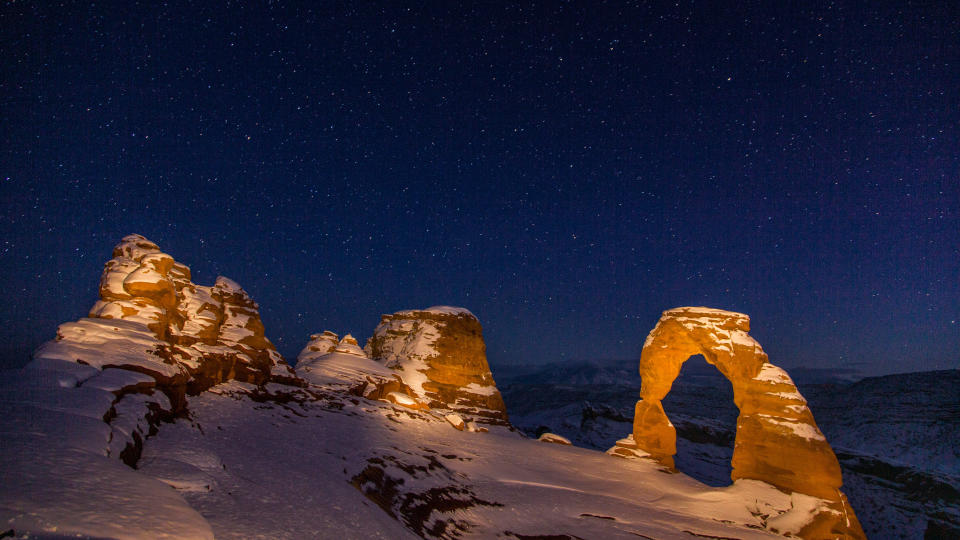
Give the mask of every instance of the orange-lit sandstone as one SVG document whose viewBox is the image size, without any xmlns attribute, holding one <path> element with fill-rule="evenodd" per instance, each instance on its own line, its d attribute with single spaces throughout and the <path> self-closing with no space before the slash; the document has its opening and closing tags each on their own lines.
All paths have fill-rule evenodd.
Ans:
<svg viewBox="0 0 960 540">
<path fill-rule="evenodd" d="M 168 364 L 176 367 L 176 374 L 144 366 L 125 366 L 152 375 L 168 393 L 197 392 L 223 381 L 233 379 L 259 384 L 276 377 L 293 382 L 296 378 L 265 335 L 257 305 L 239 285 L 225 277 L 218 277 L 214 286 L 202 286 L 192 283 L 190 269 L 162 251 L 156 244 L 139 235 L 132 234 L 123 238 L 113 251 L 113 258 L 105 264 L 99 287 L 100 300 L 92 307 L 88 317 L 96 319 L 120 319 L 146 325 L 159 339 L 154 352 Z"/>
<path fill-rule="evenodd" d="M 403 311 L 384 316 L 364 349 L 370 357 L 397 371 L 413 393 L 412 397 L 432 408 L 450 410 L 491 423 L 507 423 L 506 407 L 495 383 L 486 358 L 481 326 L 477 318 L 466 309 L 438 306 L 422 310 Z"/>
<path fill-rule="evenodd" d="M 676 450 L 676 433 L 661 404 L 680 372 L 682 364 L 691 356 L 700 354 L 732 383 L 735 404 L 739 409 L 731 478 L 760 480 L 787 492 L 805 494 L 822 499 L 826 502 L 799 535 L 804 538 L 865 538 L 862 529 L 840 488 L 842 484 L 841 472 L 836 456 L 817 426 L 805 400 L 785 371 L 771 364 L 759 344 L 749 335 L 750 319 L 744 314 L 701 307 L 682 307 L 666 311 L 648 337 L 642 351 L 639 369 L 642 378 L 641 397 L 636 406 L 632 438 L 621 440 L 611 453 L 622 455 L 648 455 L 673 470 Z"/>
</svg>

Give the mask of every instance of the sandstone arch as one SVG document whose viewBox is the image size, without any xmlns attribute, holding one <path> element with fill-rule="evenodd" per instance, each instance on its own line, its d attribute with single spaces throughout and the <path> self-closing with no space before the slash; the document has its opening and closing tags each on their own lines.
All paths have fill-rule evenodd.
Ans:
<svg viewBox="0 0 960 540">
<path fill-rule="evenodd" d="M 862 531 L 840 488 L 842 484 L 841 469 L 834 453 L 817 426 L 805 400 L 785 371 L 771 364 L 760 345 L 749 335 L 750 319 L 745 314 L 701 307 L 681 307 L 665 311 L 647 338 L 642 351 L 639 370 L 642 377 L 641 398 L 636 405 L 632 440 L 622 441 L 619 446 L 639 450 L 673 470 L 676 450 L 676 433 L 660 402 L 668 393 L 684 362 L 692 356 L 700 354 L 732 383 L 735 404 L 739 409 L 731 479 L 753 479 L 763 481 L 790 493 L 799 492 L 828 501 L 824 511 L 800 536 L 810 538 L 845 536 L 863 537 Z"/>
</svg>

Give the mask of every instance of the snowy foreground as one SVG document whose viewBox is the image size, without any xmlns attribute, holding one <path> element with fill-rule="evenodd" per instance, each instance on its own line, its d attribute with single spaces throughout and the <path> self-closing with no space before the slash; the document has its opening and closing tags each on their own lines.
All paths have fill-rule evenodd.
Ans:
<svg viewBox="0 0 960 540">
<path fill-rule="evenodd" d="M 365 368 L 319 370 L 305 389 L 273 383 L 261 386 L 232 381 L 188 398 L 187 417 L 161 423 L 150 416 L 165 405 L 163 393 L 130 393 L 140 375 L 120 369 L 102 370 L 66 361 L 37 362 L 4 378 L 0 393 L 3 451 L 0 456 L 4 488 L 0 493 L 0 530 L 21 537 L 81 536 L 119 538 L 283 538 L 525 537 L 546 535 L 587 538 L 759 538 L 796 530 L 804 524 L 812 497 L 789 495 L 757 481 L 740 481 L 726 488 L 712 488 L 684 475 L 666 473 L 650 460 L 617 458 L 599 451 L 536 441 L 504 426 L 488 425 L 489 431 L 459 430 L 443 415 L 349 394 L 349 381 Z M 130 439 L 146 438 L 133 469 L 121 459 Z"/>
</svg>

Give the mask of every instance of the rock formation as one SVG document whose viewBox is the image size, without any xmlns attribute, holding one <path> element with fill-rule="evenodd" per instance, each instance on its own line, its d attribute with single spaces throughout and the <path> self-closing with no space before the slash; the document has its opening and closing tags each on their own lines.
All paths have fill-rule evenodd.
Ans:
<svg viewBox="0 0 960 540">
<path fill-rule="evenodd" d="M 817 426 L 807 404 L 786 372 L 770 363 L 760 345 L 749 335 L 750 319 L 744 314 L 700 307 L 682 307 L 666 311 L 647 338 L 642 351 L 639 369 L 642 379 L 641 398 L 636 405 L 632 437 L 619 441 L 610 453 L 647 455 L 673 470 L 673 456 L 676 452 L 676 433 L 661 404 L 679 373 L 682 365 L 689 357 L 700 354 L 732 383 L 735 404 L 740 409 L 730 478 L 761 480 L 787 492 L 809 495 L 824 500 L 816 515 L 800 533 L 803 538 L 864 537 L 862 529 L 840 488 L 842 484 L 841 472 L 836 456 Z"/>
<path fill-rule="evenodd" d="M 543 432 L 540 436 L 537 441 L 544 442 L 564 445 L 568 446 L 572 445 L 571 441 L 565 437 L 553 433 L 547 432 Z"/>
<path fill-rule="evenodd" d="M 330 331 L 325 331 L 318 334 L 312 334 L 308 343 L 298 356 L 298 365 L 302 362 L 331 353 L 336 349 L 340 342 L 338 335 Z"/>
<path fill-rule="evenodd" d="M 428 407 L 412 397 L 413 392 L 403 381 L 398 373 L 368 358 L 366 352 L 360 348 L 356 339 L 350 334 L 345 335 L 341 340 L 335 332 L 326 331 L 311 335 L 311 339 L 297 357 L 296 371 L 301 377 L 312 383 L 340 387 L 352 394 L 372 399 L 383 400 L 415 409 L 424 409 Z"/>
<path fill-rule="evenodd" d="M 413 397 L 431 408 L 449 410 L 490 423 L 507 423 L 506 408 L 487 363 L 481 325 L 476 317 L 466 309 L 443 306 L 437 306 L 422 310 L 401 311 L 390 315 L 383 315 L 377 329 L 364 347 L 369 357 L 396 371 L 411 390 Z"/>
<path fill-rule="evenodd" d="M 121 368 L 145 374 L 156 381 L 156 386 L 168 396 L 175 411 L 183 407 L 185 393 L 197 393 L 218 383 L 232 379 L 258 384 L 273 380 L 296 382 L 295 376 L 275 348 L 265 336 L 257 305 L 239 285 L 224 277 L 218 277 L 214 286 L 199 286 L 191 281 L 190 269 L 159 249 L 157 245 L 140 235 L 132 234 L 123 238 L 113 251 L 113 258 L 105 264 L 99 287 L 99 298 L 85 319 L 60 325 L 56 339 L 42 345 L 34 354 L 35 361 L 63 360 L 89 365 L 100 369 Z"/>
</svg>

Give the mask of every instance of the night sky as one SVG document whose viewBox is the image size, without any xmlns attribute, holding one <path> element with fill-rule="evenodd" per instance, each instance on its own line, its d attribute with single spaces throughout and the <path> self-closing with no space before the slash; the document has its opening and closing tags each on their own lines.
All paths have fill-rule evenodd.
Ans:
<svg viewBox="0 0 960 540">
<path fill-rule="evenodd" d="M 384 313 L 439 304 L 466 306 L 482 320 L 491 366 L 576 360 L 636 358 L 662 310 L 685 304 L 748 312 L 757 339 L 778 365 L 859 370 L 862 375 L 959 367 L 960 355 L 960 7 L 948 0 L 917 3 L 736 2 L 625 3 L 596 1 L 519 3 L 393 2 L 91 3 L 3 2 L 0 12 L 0 347 L 4 366 L 21 366 L 39 343 L 54 336 L 57 324 L 84 316 L 95 300 L 101 267 L 122 235 L 138 231 L 193 269 L 194 282 L 210 285 L 219 273 L 238 281 L 259 303 L 267 334 L 291 362 L 313 331 L 353 332 L 363 343 Z"/>
</svg>

